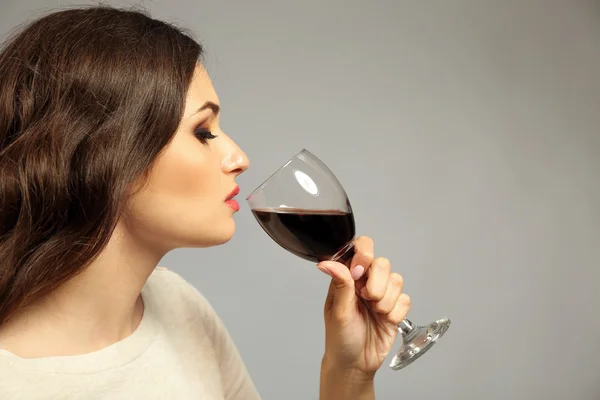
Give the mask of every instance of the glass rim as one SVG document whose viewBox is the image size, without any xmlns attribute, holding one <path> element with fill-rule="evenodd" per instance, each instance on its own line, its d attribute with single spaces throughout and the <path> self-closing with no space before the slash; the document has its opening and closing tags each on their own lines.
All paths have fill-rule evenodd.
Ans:
<svg viewBox="0 0 600 400">
<path fill-rule="evenodd" d="M 270 180 L 291 163 L 294 159 L 298 158 L 299 155 L 303 154 L 307 154 L 313 158 L 317 159 L 317 157 L 305 148 L 303 148 L 297 152 L 291 157 L 282 165 L 274 172 L 259 185 L 246 197 L 246 202 L 257 192 L 265 187 Z"/>
</svg>

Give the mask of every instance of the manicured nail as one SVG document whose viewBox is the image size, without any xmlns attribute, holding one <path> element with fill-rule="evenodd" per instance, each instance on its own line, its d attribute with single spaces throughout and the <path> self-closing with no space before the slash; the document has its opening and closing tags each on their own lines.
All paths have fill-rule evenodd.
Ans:
<svg viewBox="0 0 600 400">
<path fill-rule="evenodd" d="M 317 264 L 317 268 L 322 272 L 331 277 L 332 277 L 332 275 L 330 271 L 326 268 L 320 264 Z"/>
<path fill-rule="evenodd" d="M 355 266 L 352 272 L 352 277 L 355 281 L 360 279 L 363 275 L 365 271 L 364 267 L 360 265 L 356 265 L 358 266 Z"/>
</svg>

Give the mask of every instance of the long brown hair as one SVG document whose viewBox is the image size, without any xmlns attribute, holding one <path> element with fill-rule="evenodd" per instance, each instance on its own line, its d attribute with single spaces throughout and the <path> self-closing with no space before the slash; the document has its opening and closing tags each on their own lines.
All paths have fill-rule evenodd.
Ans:
<svg viewBox="0 0 600 400">
<path fill-rule="evenodd" d="M 144 181 L 154 161 L 171 139 L 183 114 L 186 94 L 196 66 L 203 52 L 202 47 L 190 34 L 175 26 L 152 18 L 143 11 L 99 6 L 58 11 L 39 18 L 7 40 L 0 51 L 0 324 L 4 323 L 19 310 L 44 296 L 80 272 L 96 258 L 111 237 L 134 182 Z"/>
</svg>

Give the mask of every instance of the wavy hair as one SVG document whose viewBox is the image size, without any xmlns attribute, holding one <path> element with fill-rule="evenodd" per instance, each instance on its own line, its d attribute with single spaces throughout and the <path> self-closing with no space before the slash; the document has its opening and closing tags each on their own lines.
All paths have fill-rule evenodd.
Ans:
<svg viewBox="0 0 600 400">
<path fill-rule="evenodd" d="M 173 137 L 183 113 L 187 91 L 197 64 L 203 53 L 202 45 L 179 27 L 152 18 L 143 11 L 100 6 L 62 10 L 41 17 L 8 38 L 0 49 L 0 325 L 24 307 L 41 298 L 80 272 L 95 259 L 107 244 L 136 182 L 144 182 L 154 161 Z"/>
</svg>

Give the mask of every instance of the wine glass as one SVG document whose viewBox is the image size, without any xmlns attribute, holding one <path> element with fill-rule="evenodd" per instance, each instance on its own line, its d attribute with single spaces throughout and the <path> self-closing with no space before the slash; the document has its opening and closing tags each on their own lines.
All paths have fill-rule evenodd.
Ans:
<svg viewBox="0 0 600 400">
<path fill-rule="evenodd" d="M 265 232 L 279 245 L 295 255 L 312 262 L 331 260 L 341 262 L 348 266 L 354 254 L 355 222 L 350 202 L 341 184 L 329 168 L 320 160 L 304 148 L 281 167 L 246 198 L 254 216 Z M 450 326 L 450 319 L 442 318 L 425 326 L 417 326 L 405 318 L 398 326 L 402 340 L 402 344 L 389 365 L 394 370 L 403 369 L 431 348 Z"/>
</svg>

